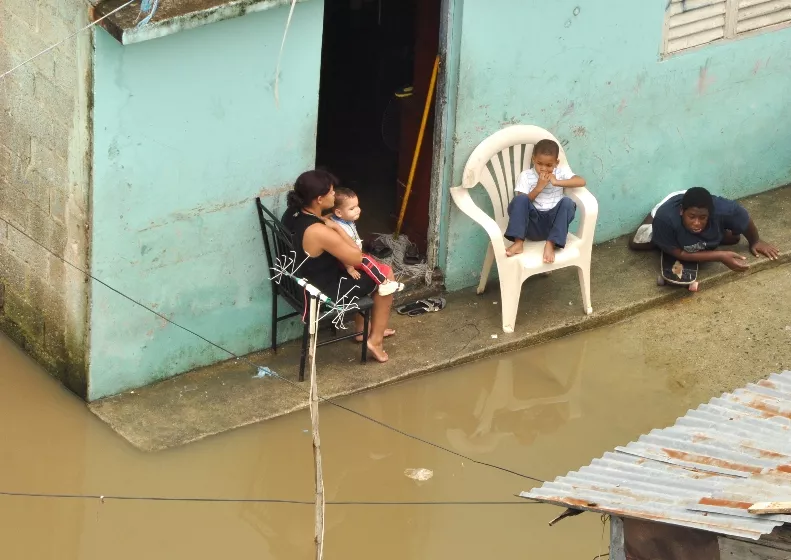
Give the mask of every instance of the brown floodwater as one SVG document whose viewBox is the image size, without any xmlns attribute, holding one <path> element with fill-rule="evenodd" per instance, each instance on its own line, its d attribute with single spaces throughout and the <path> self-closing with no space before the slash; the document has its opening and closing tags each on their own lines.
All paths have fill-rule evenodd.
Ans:
<svg viewBox="0 0 791 560">
<path fill-rule="evenodd" d="M 545 480 L 561 475 L 654 428 L 671 423 L 689 407 L 671 389 L 664 372 L 647 364 L 641 345 L 613 326 L 344 399 L 343 404 L 464 454 Z M 113 495 L 237 498 L 313 499 L 313 470 L 309 415 L 304 411 L 154 455 L 138 451 L 120 438 L 6 339 L 0 336 L 0 491 Z M 117 560 L 136 559 L 307 559 L 313 556 L 313 507 L 309 505 L 85 500 L 0 496 L 0 559 Z M 517 505 L 328 505 L 325 558 L 346 560 L 523 558 L 588 560 L 608 550 L 602 520 L 592 513 L 567 519 L 550 528 L 547 523 L 562 511 L 549 505 L 521 503 Z M 337 408 L 321 406 L 321 425 L 327 499 L 337 501 L 521 501 L 513 495 L 534 485 L 531 481 L 473 463 L 389 431 Z M 433 470 L 433 477 L 422 483 L 405 476 L 406 468 Z"/>
</svg>

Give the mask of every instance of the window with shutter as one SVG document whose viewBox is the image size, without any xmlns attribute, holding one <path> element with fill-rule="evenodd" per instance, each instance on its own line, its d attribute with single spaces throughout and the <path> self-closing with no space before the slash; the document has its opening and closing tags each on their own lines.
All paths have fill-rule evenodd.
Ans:
<svg viewBox="0 0 791 560">
<path fill-rule="evenodd" d="M 736 33 L 740 34 L 784 23 L 791 22 L 791 0 L 738 0 L 737 18 L 736 27 Z"/>
<path fill-rule="evenodd" d="M 666 56 L 682 51 L 721 40 L 731 39 L 749 33 L 791 24 L 791 0 L 669 0 L 666 12 L 662 54 Z"/>
</svg>

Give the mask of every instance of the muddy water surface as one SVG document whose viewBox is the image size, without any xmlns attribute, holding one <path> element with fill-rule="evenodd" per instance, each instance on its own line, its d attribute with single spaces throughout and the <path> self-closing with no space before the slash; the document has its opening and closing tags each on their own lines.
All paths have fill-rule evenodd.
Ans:
<svg viewBox="0 0 791 560">
<path fill-rule="evenodd" d="M 674 394 L 663 371 L 647 365 L 642 343 L 630 341 L 623 327 L 612 327 L 349 398 L 343 404 L 470 456 L 543 479 L 562 475 L 653 428 L 666 425 L 707 395 Z M 0 491 L 116 495 L 312 499 L 313 470 L 308 414 L 299 413 L 154 455 L 134 450 L 5 339 L 0 337 Z M 0 559 L 216 559 L 311 559 L 313 507 L 301 505 L 232 503 L 179 503 L 0 497 Z M 346 560 L 519 558 L 588 560 L 608 549 L 601 519 L 592 513 L 568 519 L 551 528 L 546 523 L 562 511 L 552 506 L 521 503 L 517 505 L 328 505 L 325 558 Z M 534 485 L 531 481 L 475 464 L 392 432 L 332 407 L 320 408 L 327 499 L 339 501 L 521 501 L 513 495 Z M 405 469 L 433 470 L 433 477 L 423 483 L 406 477 Z"/>
</svg>

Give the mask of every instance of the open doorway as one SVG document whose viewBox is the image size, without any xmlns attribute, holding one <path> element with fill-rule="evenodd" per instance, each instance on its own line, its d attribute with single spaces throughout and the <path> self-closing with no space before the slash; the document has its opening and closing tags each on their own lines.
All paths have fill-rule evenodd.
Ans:
<svg viewBox="0 0 791 560">
<path fill-rule="evenodd" d="M 366 238 L 375 233 L 389 233 L 394 231 L 411 166 L 434 63 L 439 44 L 441 0 L 325 0 L 325 7 L 317 137 L 316 163 L 333 171 L 345 186 L 357 192 L 363 212 L 357 226 L 362 237 Z M 417 245 L 421 254 L 426 255 L 433 147 L 434 114 L 433 107 L 427 123 L 402 230 Z"/>
</svg>

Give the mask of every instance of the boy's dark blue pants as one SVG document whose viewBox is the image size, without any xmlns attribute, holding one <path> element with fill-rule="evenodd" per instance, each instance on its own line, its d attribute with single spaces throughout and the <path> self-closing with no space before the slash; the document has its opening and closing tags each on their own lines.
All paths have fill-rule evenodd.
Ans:
<svg viewBox="0 0 791 560">
<path fill-rule="evenodd" d="M 569 226 L 575 217 L 576 204 L 566 196 L 553 208 L 547 211 L 538 211 L 527 195 L 517 193 L 508 206 L 509 221 L 504 237 L 509 240 L 522 239 L 533 241 L 551 240 L 559 249 L 565 247 Z"/>
</svg>

